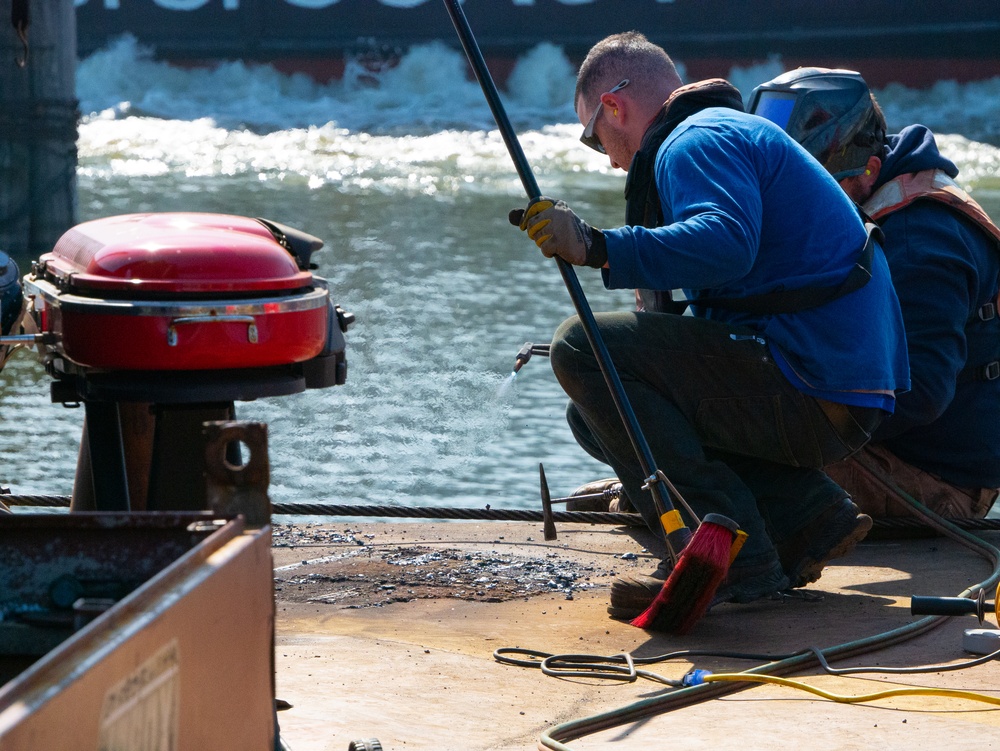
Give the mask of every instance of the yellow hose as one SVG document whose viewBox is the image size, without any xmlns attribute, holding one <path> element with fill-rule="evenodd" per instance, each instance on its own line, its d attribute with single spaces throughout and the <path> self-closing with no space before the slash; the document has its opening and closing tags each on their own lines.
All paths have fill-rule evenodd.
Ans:
<svg viewBox="0 0 1000 751">
<path fill-rule="evenodd" d="M 785 686 L 802 690 L 839 703 L 859 703 L 900 696 L 938 696 L 971 700 L 1000 706 L 1000 697 L 996 697 L 969 691 L 920 687 L 892 689 L 853 696 L 849 696 L 831 693 L 802 682 L 769 675 L 741 673 L 721 673 L 707 675 L 702 679 L 706 682 L 727 681 L 765 683 Z"/>
</svg>

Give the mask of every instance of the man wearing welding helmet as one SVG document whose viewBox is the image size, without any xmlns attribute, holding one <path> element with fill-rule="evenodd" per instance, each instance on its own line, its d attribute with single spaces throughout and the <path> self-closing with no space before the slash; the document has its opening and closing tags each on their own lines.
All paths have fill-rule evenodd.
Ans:
<svg viewBox="0 0 1000 751">
<path fill-rule="evenodd" d="M 1000 482 L 1000 444 L 996 439 L 1000 415 L 1000 323 L 997 306 L 1000 259 L 1000 230 L 973 199 L 953 181 L 959 169 L 939 152 L 933 134 L 923 125 L 911 125 L 887 137 L 884 115 L 862 77 L 856 71 L 804 68 L 780 76 L 754 89 L 749 110 L 780 125 L 826 168 L 854 201 L 879 223 L 885 234 L 884 248 L 903 313 L 911 370 L 911 390 L 899 396 L 893 416 L 878 427 L 870 444 L 857 455 L 827 468 L 828 474 L 852 494 L 856 503 L 871 516 L 906 516 L 910 508 L 877 478 L 890 477 L 898 487 L 944 517 L 983 517 L 994 502 Z"/>
<path fill-rule="evenodd" d="M 547 256 L 600 269 L 606 287 L 640 289 L 641 309 L 631 313 L 599 313 L 594 316 L 656 463 L 699 517 L 715 511 L 735 520 L 749 536 L 714 601 L 748 602 L 815 579 L 825 562 L 850 550 L 872 524 L 819 468 L 857 451 L 893 407 L 895 390 L 909 387 L 901 315 L 883 255 L 852 204 L 830 176 L 776 125 L 744 113 L 740 92 L 720 78 L 684 86 L 666 52 L 635 31 L 608 37 L 593 47 L 579 70 L 575 102 L 585 144 L 607 154 L 613 166 L 627 170 L 626 226 L 601 231 L 588 225 L 563 202 L 541 197 L 511 216 Z M 581 324 L 575 316 L 558 327 L 549 350 L 553 370 L 570 399 L 568 420 L 580 445 L 613 467 L 627 495 L 655 533 L 663 532 L 638 459 Z M 650 604 L 672 567 L 667 559 L 651 575 L 624 576 L 612 583 L 610 613 L 614 618 L 634 618 Z M 796 492 L 795 502 L 772 509 L 758 502 L 772 484 Z M 678 315 L 688 303 L 673 303 L 669 290 L 683 290 L 694 315 Z M 772 533 L 783 539 L 783 567 Z"/>
</svg>

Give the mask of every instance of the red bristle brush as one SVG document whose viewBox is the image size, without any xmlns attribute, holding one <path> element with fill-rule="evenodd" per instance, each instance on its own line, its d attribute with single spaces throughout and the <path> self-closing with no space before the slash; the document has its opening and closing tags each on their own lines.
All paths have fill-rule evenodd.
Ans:
<svg viewBox="0 0 1000 751">
<path fill-rule="evenodd" d="M 706 515 L 677 558 L 672 571 L 650 606 L 629 623 L 636 627 L 679 634 L 686 634 L 707 610 L 718 588 L 727 575 L 731 563 L 747 537 L 730 518 L 712 513 Z M 668 525 L 679 523 L 666 518 L 675 515 L 679 521 L 679 514 L 675 511 L 660 517 L 666 532 Z"/>
</svg>

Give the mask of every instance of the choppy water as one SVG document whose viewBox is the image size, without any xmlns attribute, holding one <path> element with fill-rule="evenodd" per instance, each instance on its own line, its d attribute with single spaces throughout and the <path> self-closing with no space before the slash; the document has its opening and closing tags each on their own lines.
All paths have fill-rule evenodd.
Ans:
<svg viewBox="0 0 1000 751">
<path fill-rule="evenodd" d="M 269 423 L 273 500 L 537 508 L 539 462 L 543 462 L 554 497 L 608 471 L 576 447 L 563 420 L 564 398 L 544 358 L 535 358 L 510 382 L 514 356 L 525 341 L 543 342 L 573 309 L 559 273 L 505 220 L 508 209 L 523 203 L 523 192 L 477 84 L 467 80 L 461 53 L 438 44 L 415 50 L 376 80 L 360 67 L 330 86 L 235 63 L 210 71 L 173 69 L 156 63 L 126 40 L 80 63 L 77 90 L 85 116 L 79 139 L 79 220 L 124 213 L 180 210 L 215 211 L 276 219 L 324 238 L 327 246 L 315 257 L 341 305 L 358 316 L 348 336 L 349 381 L 342 387 L 236 405 L 241 418 Z M 620 224 L 624 176 L 612 172 L 605 159 L 577 144 L 579 129 L 571 105 L 574 71 L 558 48 L 544 44 L 523 57 L 509 82 L 504 100 L 542 191 L 562 197 L 598 227 Z M 48 404 L 49 381 L 31 354 L 19 353 L 0 375 L 0 443 L 4 458 L 0 480 L 18 493 L 69 493 L 83 412 Z M 942 150 L 962 168 L 961 180 L 994 217 L 1000 216 L 1000 79 L 960 86 L 944 82 L 921 93 L 896 87 L 877 92 L 893 129 L 919 120 L 939 132 Z M 596 273 L 581 270 L 580 279 L 594 309 L 627 309 L 632 296 L 604 291 Z M 782 71 L 778 61 L 752 70 L 720 71 L 744 91 Z"/>
</svg>

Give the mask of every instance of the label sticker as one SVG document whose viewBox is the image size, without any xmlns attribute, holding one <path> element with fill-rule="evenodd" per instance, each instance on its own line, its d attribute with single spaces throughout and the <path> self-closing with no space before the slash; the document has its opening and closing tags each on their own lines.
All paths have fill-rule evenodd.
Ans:
<svg viewBox="0 0 1000 751">
<path fill-rule="evenodd" d="M 98 750 L 103 751 L 178 751 L 180 681 L 179 677 L 180 665 L 179 646 L 175 638 L 108 691 L 103 702 Z"/>
</svg>

